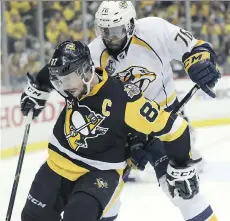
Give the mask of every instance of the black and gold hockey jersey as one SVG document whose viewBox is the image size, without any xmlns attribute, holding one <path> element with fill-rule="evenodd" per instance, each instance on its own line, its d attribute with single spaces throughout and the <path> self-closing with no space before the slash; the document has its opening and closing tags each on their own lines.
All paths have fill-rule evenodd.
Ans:
<svg viewBox="0 0 230 221">
<path fill-rule="evenodd" d="M 79 100 L 66 100 L 66 104 L 57 121 L 54 127 L 52 136 L 49 142 L 49 150 L 48 164 L 50 168 L 60 175 L 70 180 L 75 180 L 86 172 L 93 170 L 107 170 L 114 169 L 122 171 L 126 167 L 125 146 L 127 135 L 135 131 L 149 135 L 158 136 L 162 141 L 175 142 L 176 146 L 183 145 L 184 156 L 187 157 L 189 150 L 189 135 L 186 121 L 180 117 L 161 110 L 158 104 L 143 97 L 139 88 L 133 84 L 127 83 L 123 83 L 118 80 L 108 76 L 107 72 L 103 71 L 100 76 L 101 80 L 92 90 L 89 95 Z"/>
</svg>

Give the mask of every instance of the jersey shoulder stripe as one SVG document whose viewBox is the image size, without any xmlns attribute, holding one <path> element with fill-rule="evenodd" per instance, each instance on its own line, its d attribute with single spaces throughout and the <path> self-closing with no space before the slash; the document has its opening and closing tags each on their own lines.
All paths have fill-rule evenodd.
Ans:
<svg viewBox="0 0 230 221">
<path fill-rule="evenodd" d="M 162 65 L 163 63 L 163 62 L 161 58 L 158 54 L 153 48 L 154 47 L 149 46 L 151 45 L 149 44 L 144 40 L 136 35 L 134 35 L 132 42 L 134 44 L 140 45 L 150 50 L 157 56 L 161 63 Z"/>
<path fill-rule="evenodd" d="M 101 54 L 100 57 L 100 67 L 104 69 L 106 68 L 109 56 L 109 55 L 106 49 L 104 49 Z"/>
</svg>

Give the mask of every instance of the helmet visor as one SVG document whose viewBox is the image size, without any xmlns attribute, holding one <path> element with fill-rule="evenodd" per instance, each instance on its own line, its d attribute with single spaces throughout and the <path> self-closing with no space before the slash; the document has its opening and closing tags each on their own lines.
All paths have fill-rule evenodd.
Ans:
<svg viewBox="0 0 230 221">
<path fill-rule="evenodd" d="M 62 75 L 58 74 L 57 69 L 53 68 L 50 68 L 50 76 L 49 74 L 50 81 L 55 89 L 61 94 L 65 97 L 69 97 L 69 93 L 70 94 L 76 98 L 80 98 L 85 92 L 85 87 L 83 82 L 82 79 L 85 78 L 92 76 L 92 68 L 90 64 L 89 63 L 85 63 L 81 66 L 80 66 L 74 71 L 66 75 Z"/>
<path fill-rule="evenodd" d="M 114 50 L 122 49 L 121 46 L 123 46 L 124 42 L 125 40 L 126 42 L 127 33 L 125 25 L 119 26 L 118 27 L 104 28 L 97 25 L 96 24 L 95 30 L 96 28 L 96 35 L 101 37 L 105 44 L 109 49 Z"/>
</svg>

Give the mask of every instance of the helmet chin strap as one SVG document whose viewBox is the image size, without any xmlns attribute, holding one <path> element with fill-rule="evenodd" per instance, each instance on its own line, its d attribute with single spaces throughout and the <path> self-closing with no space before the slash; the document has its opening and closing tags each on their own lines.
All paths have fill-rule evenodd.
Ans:
<svg viewBox="0 0 230 221">
<path fill-rule="evenodd" d="M 86 96 L 90 93 L 91 87 L 90 88 L 91 84 L 91 83 L 94 77 L 95 73 L 95 67 L 92 67 L 92 75 L 89 81 L 86 82 L 84 78 L 82 80 L 85 85 L 86 85 L 87 91 L 85 95 L 83 96 Z"/>
<path fill-rule="evenodd" d="M 136 30 L 136 21 L 135 19 L 134 19 L 133 23 L 134 21 L 133 26 L 133 30 L 131 34 L 128 32 L 127 39 L 127 41 L 124 47 L 123 48 L 123 49 L 126 48 L 129 43 L 131 38 L 133 37 Z M 126 31 L 128 29 L 126 24 Z"/>
</svg>

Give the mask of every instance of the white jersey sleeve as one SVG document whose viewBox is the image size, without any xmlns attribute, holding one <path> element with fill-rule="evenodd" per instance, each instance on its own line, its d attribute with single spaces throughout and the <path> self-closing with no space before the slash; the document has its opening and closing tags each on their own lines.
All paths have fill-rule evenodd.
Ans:
<svg viewBox="0 0 230 221">
<path fill-rule="evenodd" d="M 101 65 L 101 55 L 106 48 L 105 47 L 101 39 L 99 38 L 97 38 L 93 40 L 88 46 L 90 50 L 91 57 L 94 63 L 95 68 L 96 67 L 100 67 Z"/>
<path fill-rule="evenodd" d="M 165 20 L 161 19 L 162 21 L 162 25 L 164 28 L 163 30 L 165 34 L 165 44 L 167 47 L 173 59 L 179 60 L 181 61 L 182 59 L 182 57 L 186 52 L 190 52 L 194 46 L 197 42 L 197 38 L 196 40 L 191 33 L 181 28 L 170 23 Z"/>
<path fill-rule="evenodd" d="M 197 38 L 196 40 L 191 33 L 177 26 L 172 24 L 161 18 L 157 17 L 149 17 L 142 19 L 137 20 L 137 33 L 150 44 L 150 46 L 158 52 L 160 56 L 166 59 L 166 60 L 170 60 L 175 59 L 181 61 L 183 56 L 186 52 L 190 52 L 197 42 Z"/>
</svg>

